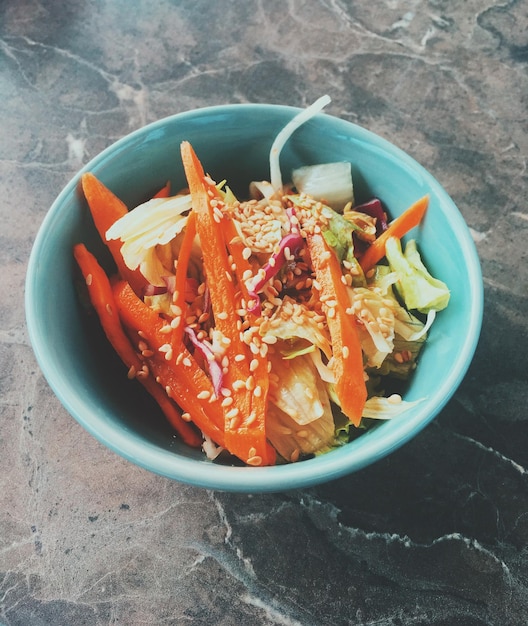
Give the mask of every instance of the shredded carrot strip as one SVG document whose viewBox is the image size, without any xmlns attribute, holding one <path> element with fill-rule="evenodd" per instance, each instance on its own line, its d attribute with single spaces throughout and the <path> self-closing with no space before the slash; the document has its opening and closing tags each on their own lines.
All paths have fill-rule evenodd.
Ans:
<svg viewBox="0 0 528 626">
<path fill-rule="evenodd" d="M 251 407 L 254 391 L 245 384 L 251 377 L 249 366 L 249 349 L 242 339 L 239 327 L 240 317 L 236 314 L 237 303 L 234 279 L 222 230 L 219 225 L 223 218 L 211 203 L 213 199 L 217 206 L 222 199 L 213 181 L 206 177 L 203 168 L 192 147 L 188 142 L 182 142 L 181 147 L 182 160 L 192 199 L 193 210 L 196 214 L 196 226 L 202 249 L 205 274 L 210 294 L 216 328 L 223 336 L 226 342 L 225 355 L 229 363 L 224 375 L 225 384 L 230 390 L 233 402 L 225 411 L 225 434 L 226 446 L 229 451 L 250 464 L 260 465 L 269 464 L 274 457 L 272 449 L 266 440 L 263 420 L 257 420 L 253 417 Z M 236 355 L 244 355 L 244 359 L 239 360 Z"/>
<path fill-rule="evenodd" d="M 153 197 L 154 198 L 166 198 L 170 196 L 171 185 L 170 181 L 168 181 L 165 186 L 160 189 Z"/>
<path fill-rule="evenodd" d="M 106 241 L 106 232 L 114 223 L 128 212 L 126 205 L 89 171 L 81 176 L 81 185 L 97 230 L 102 240 L 108 248 L 117 267 L 120 276 L 131 284 L 136 293 L 142 293 L 146 285 L 146 280 L 138 270 L 132 270 L 127 267 L 121 253 L 122 242 L 118 240 Z"/>
<path fill-rule="evenodd" d="M 333 371 L 336 377 L 335 389 L 343 412 L 356 427 L 360 423 L 367 394 L 364 378 L 363 357 L 358 334 L 353 318 L 345 313 L 350 304 L 345 285 L 341 280 L 342 274 L 338 258 L 320 233 L 307 233 L 307 243 L 312 265 L 315 271 L 317 284 L 321 288 L 317 298 L 322 302 L 336 302 L 335 307 L 323 304 L 332 341 Z"/>
<path fill-rule="evenodd" d="M 390 224 L 386 230 L 369 246 L 359 261 L 364 273 L 369 270 L 385 256 L 385 244 L 390 237 L 395 237 L 400 239 L 413 228 L 420 224 L 424 216 L 428 206 L 430 196 L 426 195 L 413 204 Z"/>
<path fill-rule="evenodd" d="M 114 349 L 129 370 L 129 375 L 137 379 L 154 398 L 169 421 L 185 443 L 193 447 L 200 447 L 201 439 L 198 433 L 187 423 L 182 418 L 178 407 L 169 399 L 164 391 L 150 374 L 148 369 L 144 369 L 145 362 L 139 356 L 122 327 L 115 302 L 111 284 L 106 274 L 95 257 L 89 252 L 84 244 L 75 244 L 74 249 L 74 256 L 80 268 L 86 283 L 90 300 L 97 314 L 107 338 Z"/>
<path fill-rule="evenodd" d="M 193 357 L 183 346 L 178 354 L 172 354 L 169 341 L 170 335 L 164 332 L 167 324 L 163 318 L 136 296 L 129 284 L 124 281 L 117 281 L 113 288 L 114 297 L 122 323 L 134 332 L 139 332 L 154 354 L 152 363 L 156 370 L 156 374 L 161 385 L 185 412 L 189 414 L 197 427 L 219 445 L 224 446 L 224 416 L 220 398 L 216 397 L 212 383 Z"/>
</svg>

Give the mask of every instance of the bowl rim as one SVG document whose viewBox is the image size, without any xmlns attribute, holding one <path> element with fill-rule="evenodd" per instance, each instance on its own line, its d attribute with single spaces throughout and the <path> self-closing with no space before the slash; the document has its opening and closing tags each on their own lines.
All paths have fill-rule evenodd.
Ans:
<svg viewBox="0 0 528 626">
<path fill-rule="evenodd" d="M 218 105 L 198 108 L 163 117 L 131 132 L 111 144 L 87 162 L 71 179 L 60 192 L 43 218 L 33 243 L 26 272 L 24 302 L 28 335 L 38 364 L 48 384 L 68 413 L 94 437 L 114 452 L 137 465 L 162 476 L 193 485 L 215 490 L 246 492 L 274 492 L 309 486 L 330 481 L 359 470 L 383 458 L 415 436 L 436 417 L 453 395 L 467 372 L 476 349 L 482 324 L 484 295 L 481 268 L 476 247 L 461 213 L 447 192 L 431 173 L 412 157 L 390 141 L 359 125 L 326 113 L 319 113 L 314 119 L 326 117 L 346 126 L 350 135 L 367 142 L 396 158 L 410 170 L 418 173 L 427 181 L 427 185 L 449 213 L 464 244 L 461 248 L 469 277 L 470 303 L 468 331 L 457 362 L 439 388 L 414 411 L 410 419 L 403 420 L 389 431 L 381 432 L 372 440 L 365 434 L 361 435 L 361 445 L 357 448 L 354 441 L 329 453 L 297 463 L 265 467 L 234 467 L 215 464 L 180 456 L 141 439 L 133 433 L 113 427 L 100 418 L 70 389 L 63 387 L 64 381 L 54 373 L 45 338 L 39 334 L 34 303 L 38 286 L 35 280 L 39 254 L 49 227 L 56 218 L 62 204 L 71 194 L 75 194 L 81 176 L 84 172 L 97 170 L 111 154 L 151 132 L 174 122 L 183 122 L 187 119 L 237 111 L 287 113 L 294 115 L 303 109 L 286 105 L 254 103 Z"/>
</svg>

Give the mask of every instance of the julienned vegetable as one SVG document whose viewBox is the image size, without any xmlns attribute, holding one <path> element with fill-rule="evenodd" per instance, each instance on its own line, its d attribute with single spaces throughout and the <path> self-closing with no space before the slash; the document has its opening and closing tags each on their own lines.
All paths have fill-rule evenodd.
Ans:
<svg viewBox="0 0 528 626">
<path fill-rule="evenodd" d="M 270 151 L 270 182 L 253 182 L 249 188 L 256 194 L 248 200 L 238 200 L 225 184 L 218 184 L 206 174 L 190 143 L 182 142 L 181 154 L 189 191 L 172 195 L 168 183 L 149 201 L 129 211 L 92 173 L 83 174 L 82 186 L 98 230 L 116 262 L 116 275 L 108 277 L 82 243 L 73 249 L 104 331 L 128 369 L 128 377 L 138 379 L 155 399 L 184 442 L 203 448 L 209 458 L 229 454 L 254 467 L 293 461 L 328 451 L 354 438 L 377 419 L 397 419 L 409 405 L 399 394 L 383 390 L 411 376 L 436 311 L 447 306 L 450 294 L 445 284 L 428 274 L 413 239 L 402 252 L 401 238 L 422 221 L 429 199 L 424 197 L 390 223 L 379 200 L 355 206 L 350 165 L 341 163 L 306 166 L 294 174 L 294 186 L 283 187 L 279 163 L 280 150 L 299 125 L 321 110 L 330 99 L 323 97 L 291 121 L 279 134 Z"/>
</svg>

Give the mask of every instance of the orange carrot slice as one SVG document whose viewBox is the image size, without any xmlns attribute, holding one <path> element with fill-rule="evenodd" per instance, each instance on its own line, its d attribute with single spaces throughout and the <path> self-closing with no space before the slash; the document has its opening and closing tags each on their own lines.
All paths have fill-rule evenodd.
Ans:
<svg viewBox="0 0 528 626">
<path fill-rule="evenodd" d="M 170 196 L 171 184 L 169 180 L 165 185 L 165 186 L 160 189 L 153 197 L 154 198 L 166 198 Z"/>
<path fill-rule="evenodd" d="M 255 389 L 247 381 L 254 380 L 249 367 L 251 357 L 247 346 L 241 338 L 240 325 L 240 317 L 237 313 L 237 301 L 233 274 L 222 229 L 218 226 L 223 218 L 218 212 L 218 204 L 223 201 L 213 181 L 206 177 L 203 168 L 190 143 L 182 141 L 181 152 L 184 168 L 192 199 L 193 210 L 196 214 L 196 226 L 202 249 L 205 274 L 209 290 L 216 328 L 224 336 L 226 343 L 225 357 L 228 363 L 225 373 L 225 382 L 233 401 L 225 410 L 225 439 L 227 449 L 247 463 L 254 465 L 265 465 L 275 462 L 275 452 L 266 440 L 264 420 L 262 415 L 253 414 L 251 407 Z"/>
<path fill-rule="evenodd" d="M 364 273 L 369 270 L 385 256 L 385 244 L 390 237 L 395 237 L 400 239 L 413 228 L 420 224 L 426 212 L 429 202 L 429 196 L 425 195 L 413 204 L 397 218 L 389 224 L 388 228 L 371 244 L 359 261 Z"/>
<path fill-rule="evenodd" d="M 97 314 L 104 332 L 110 343 L 123 362 L 129 369 L 129 377 L 137 379 L 154 398 L 171 424 L 185 443 L 193 447 L 199 447 L 201 443 L 201 437 L 191 426 L 182 419 L 180 410 L 168 397 L 166 393 L 144 367 L 145 363 L 136 351 L 122 327 L 115 302 L 111 284 L 106 274 L 95 257 L 89 252 L 84 244 L 75 244 L 74 249 L 74 256 L 80 268 L 86 283 L 90 300 Z"/>
<path fill-rule="evenodd" d="M 354 425 L 359 425 L 367 395 L 364 374 L 362 351 L 354 319 L 345 312 L 350 306 L 345 284 L 341 281 L 342 275 L 339 261 L 333 250 L 328 246 L 322 234 L 306 232 L 307 243 L 312 265 L 315 271 L 319 300 L 323 303 L 332 342 L 333 363 L 332 368 L 336 378 L 335 390 L 340 402 L 341 409 Z"/>
<path fill-rule="evenodd" d="M 172 348 L 169 342 L 170 336 L 170 328 L 160 315 L 143 302 L 134 292 L 129 284 L 124 281 L 117 281 L 113 287 L 113 292 L 118 312 L 123 324 L 133 332 L 139 333 L 152 353 L 149 363 L 154 369 L 160 384 L 192 420 L 200 430 L 219 445 L 224 446 L 224 416 L 220 398 L 216 398 L 212 383 L 190 353 L 183 346 L 177 355 L 172 353 Z"/>
<path fill-rule="evenodd" d="M 102 240 L 107 246 L 113 258 L 121 277 L 129 282 L 136 293 L 142 293 L 146 285 L 146 280 L 138 270 L 131 270 L 126 266 L 121 253 L 122 242 L 118 240 L 106 241 L 106 232 L 115 222 L 128 212 L 127 206 L 89 171 L 82 175 L 81 182 L 83 191 L 96 227 Z"/>
</svg>

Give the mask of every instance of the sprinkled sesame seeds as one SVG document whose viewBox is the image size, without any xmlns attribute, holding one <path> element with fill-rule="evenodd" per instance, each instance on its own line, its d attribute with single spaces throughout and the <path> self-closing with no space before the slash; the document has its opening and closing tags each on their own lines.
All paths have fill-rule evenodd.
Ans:
<svg viewBox="0 0 528 626">
<path fill-rule="evenodd" d="M 247 390 L 250 391 L 254 389 L 255 385 L 255 380 L 253 376 L 251 374 L 246 381 L 246 383 L 245 385 Z"/>
<path fill-rule="evenodd" d="M 177 316 L 171 320 L 170 325 L 173 329 L 175 329 L 179 327 L 181 322 L 181 316 Z"/>
</svg>

